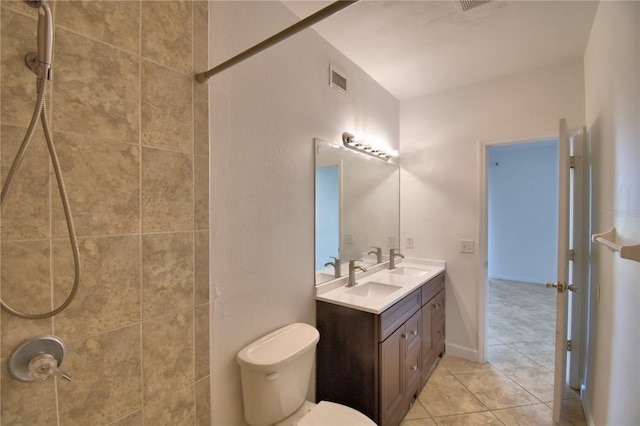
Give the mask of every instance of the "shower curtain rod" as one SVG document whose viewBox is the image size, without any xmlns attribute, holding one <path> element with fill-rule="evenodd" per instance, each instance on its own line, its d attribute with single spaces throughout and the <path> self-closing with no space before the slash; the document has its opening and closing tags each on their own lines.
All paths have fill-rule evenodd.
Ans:
<svg viewBox="0 0 640 426">
<path fill-rule="evenodd" d="M 298 22 L 248 49 L 205 72 L 196 74 L 195 78 L 198 82 L 203 83 L 216 74 L 254 55 L 303 30 L 347 7 L 360 0 L 339 0 L 303 19 Z"/>
</svg>

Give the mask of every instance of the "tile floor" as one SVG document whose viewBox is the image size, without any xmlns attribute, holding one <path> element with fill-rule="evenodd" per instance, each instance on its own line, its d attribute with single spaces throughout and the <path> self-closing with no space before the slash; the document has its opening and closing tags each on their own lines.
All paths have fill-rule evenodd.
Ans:
<svg viewBox="0 0 640 426">
<path fill-rule="evenodd" d="M 553 425 L 552 414 L 555 326 L 555 293 L 541 285 L 499 280 L 489 280 L 489 302 L 488 363 L 483 365 L 449 355 L 444 356 L 400 426 L 458 425 Z M 572 397 L 566 400 L 561 425 L 586 425 L 578 394 L 571 390 L 567 390 Z"/>
</svg>

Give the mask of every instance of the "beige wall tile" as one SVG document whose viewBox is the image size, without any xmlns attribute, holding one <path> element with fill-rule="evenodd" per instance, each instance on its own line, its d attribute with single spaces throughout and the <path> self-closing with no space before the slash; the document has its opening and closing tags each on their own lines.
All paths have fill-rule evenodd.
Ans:
<svg viewBox="0 0 640 426">
<path fill-rule="evenodd" d="M 79 246 L 81 257 L 82 274 L 79 288 L 74 300 L 68 308 L 54 319 L 56 332 L 63 339 L 74 340 L 135 323 L 140 321 L 140 243 L 137 235 L 79 239 Z M 59 306 L 67 297 L 74 278 L 73 259 L 68 241 L 58 240 L 54 244 L 55 300 Z"/>
<path fill-rule="evenodd" d="M 193 230 L 193 160 L 191 155 L 148 148 L 143 148 L 142 153 L 142 227 L 144 233 Z"/>
<path fill-rule="evenodd" d="M 144 415 L 144 423 L 150 425 L 191 426 L 195 424 L 195 397 L 194 386 L 193 384 L 183 389 L 172 392 L 171 396 L 164 400 L 151 404 L 145 406 Z"/>
<path fill-rule="evenodd" d="M 142 121 L 142 145 L 189 153 L 193 153 L 193 98 L 192 93 L 193 77 L 147 61 L 142 61 L 141 97 Z"/>
<path fill-rule="evenodd" d="M 174 1 L 168 2 L 142 1 L 142 37 L 141 44 L 143 57 L 170 67 L 188 74 L 192 74 L 192 1 Z"/>
<path fill-rule="evenodd" d="M 57 420 L 55 401 L 55 389 L 53 380 L 42 382 L 22 382 L 12 378 L 9 374 L 6 367 L 6 360 L 3 360 L 2 367 L 2 380 L 0 405 L 1 409 L 0 414 L 3 425 L 27 425 L 58 426 Z"/>
<path fill-rule="evenodd" d="M 1 63 L 0 87 L 2 91 L 2 100 L 0 104 L 1 120 L 3 124 L 12 124 L 25 127 L 29 125 L 33 111 L 36 97 L 36 77 L 24 64 L 24 58 L 27 53 L 34 51 L 37 25 L 37 12 L 25 5 L 20 5 L 32 14 L 27 16 L 5 8 L 3 3 L 0 30 L 0 38 Z"/>
<path fill-rule="evenodd" d="M 59 148 L 59 156 L 64 179 L 78 236 L 98 236 L 140 232 L 140 157 L 139 146 L 131 144 L 111 143 L 95 136 L 89 137 L 66 133 L 54 133 L 56 144 Z M 54 236 L 60 238 L 68 238 L 68 231 L 57 185 L 54 186 L 53 195 Z"/>
<path fill-rule="evenodd" d="M 208 157 L 199 156 L 195 156 L 194 163 L 195 173 L 194 198 L 195 196 L 194 215 L 195 229 L 202 230 L 209 229 L 209 162 Z"/>
<path fill-rule="evenodd" d="M 194 82 L 194 152 L 198 155 L 209 156 L 209 103 L 208 93 L 209 87 L 206 82 L 205 84 Z"/>
<path fill-rule="evenodd" d="M 56 17 L 57 24 L 85 36 L 105 42 L 124 49 L 136 54 L 139 52 L 139 34 L 138 30 L 140 23 L 140 3 L 136 1 L 90 1 L 85 0 L 69 2 L 62 1 L 57 2 Z"/>
<path fill-rule="evenodd" d="M 23 160 L 15 176 L 2 209 L 2 241 L 7 241 L 19 239 L 40 239 L 49 238 L 50 234 L 49 183 L 49 168 L 50 160 L 43 133 L 38 131 L 34 136 Z M 2 143 L 1 158 L 2 182 L 3 186 L 12 164 L 27 131 L 27 127 L 2 126 L 0 136 Z"/>
<path fill-rule="evenodd" d="M 3 424 L 29 424 L 56 425 L 54 381 L 40 383 L 25 383 L 11 377 L 7 365 L 9 358 L 17 346 L 32 336 L 52 333 L 52 319 L 34 320 L 25 320 L 14 317 L 2 310 L 1 315 L 2 333 L 0 346 L 2 359 L 0 378 L 1 385 L 0 414 Z M 41 313 L 51 310 L 50 290 L 49 241 L 30 241 L 28 242 L 2 242 L 2 296 L 4 301 L 14 308 L 27 313 Z M 32 404 L 34 400 L 38 401 L 37 405 Z"/>
<path fill-rule="evenodd" d="M 82 1 L 50 2 L 56 23 L 52 82 L 47 93 L 48 112 L 78 232 L 83 273 L 77 297 L 66 311 L 52 319 L 25 321 L 0 312 L 0 387 L 0 424 L 57 426 L 79 424 L 132 426 L 146 424 L 211 424 L 208 359 L 209 294 L 208 167 L 208 84 L 193 83 L 193 67 L 207 65 L 207 1 Z M 73 275 L 73 265 L 64 218 L 55 182 L 51 178 L 49 161 L 41 134 L 24 162 L 26 179 L 18 178 L 17 209 L 8 201 L 2 220 L 0 247 L 2 297 L 31 312 L 49 311 L 67 297 Z M 14 151 L 30 121 L 36 96 L 36 76 L 24 66 L 24 54 L 35 49 L 37 12 L 21 0 L 0 2 L 0 121 L 0 172 L 6 173 Z M 42 383 L 23 383 L 10 378 L 5 364 L 14 347 L 30 336 L 56 333 L 68 346 L 62 369 L 73 377 L 73 382 L 58 381 L 58 404 L 53 380 Z M 146 264 L 158 283 L 166 279 L 162 312 L 170 302 L 170 313 L 142 323 L 142 241 L 150 242 L 157 236 L 148 233 L 158 233 L 157 257 Z M 182 236 L 176 240 L 166 232 L 178 232 Z M 202 231 L 194 232 L 196 220 Z"/>
<path fill-rule="evenodd" d="M 193 2 L 195 6 L 193 9 L 194 16 L 193 27 L 193 50 L 194 72 L 202 72 L 208 69 L 208 2 Z"/>
<path fill-rule="evenodd" d="M 141 365 L 140 324 L 131 326 L 98 335 L 90 338 L 67 342 L 67 353 L 63 365 L 64 371 L 72 377 L 72 382 L 61 380 L 58 384 L 58 394 L 61 424 L 68 425 L 106 424 L 142 407 L 141 394 Z"/>
<path fill-rule="evenodd" d="M 144 235 L 142 239 L 143 279 L 143 320 L 150 319 L 172 312 L 193 306 L 194 290 L 194 236 L 192 232 Z"/>
<path fill-rule="evenodd" d="M 194 154 L 208 156 L 209 152 L 209 137 L 208 102 L 209 84 L 194 82 Z M 194 6 L 194 73 L 204 72 L 209 69 L 208 58 L 208 2 L 201 2 L 195 1 Z"/>
<path fill-rule="evenodd" d="M 209 231 L 197 231 L 195 234 L 195 304 L 198 305 L 209 302 L 209 249 Z"/>
<path fill-rule="evenodd" d="M 154 403 L 167 398 L 173 394 L 176 389 L 181 389 L 194 382 L 193 308 L 143 323 L 143 369 L 144 397 L 145 405 Z"/>
<path fill-rule="evenodd" d="M 2 260 L 1 269 L 2 273 L 1 292 L 3 300 L 16 310 L 27 313 L 39 313 L 51 311 L 50 257 L 50 247 L 48 241 L 26 241 L 24 242 L 3 242 L 0 254 Z M 8 333 L 13 332 L 3 320 L 3 330 Z M 21 323 L 29 322 L 22 319 Z"/>
<path fill-rule="evenodd" d="M 72 132 L 88 135 L 99 135 L 105 139 L 127 142 L 138 142 L 139 123 L 139 65 L 137 57 L 119 49 L 74 34 L 59 27 L 56 33 L 55 64 L 54 74 L 55 82 L 53 94 L 54 104 L 52 115 L 53 129 L 58 132 Z"/>
<path fill-rule="evenodd" d="M 196 426 L 211 426 L 211 409 L 210 386 L 210 377 L 208 376 L 196 382 L 195 386 L 196 408 Z"/>
<path fill-rule="evenodd" d="M 194 324 L 195 334 L 195 379 L 199 380 L 206 376 L 208 376 L 210 371 L 210 362 L 209 358 L 210 354 L 209 347 L 209 318 L 210 304 L 198 306 L 195 309 L 195 320 Z"/>
</svg>

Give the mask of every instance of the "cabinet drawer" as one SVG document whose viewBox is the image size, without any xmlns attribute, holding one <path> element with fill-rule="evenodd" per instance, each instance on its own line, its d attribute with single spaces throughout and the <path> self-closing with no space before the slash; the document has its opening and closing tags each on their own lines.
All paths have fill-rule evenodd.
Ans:
<svg viewBox="0 0 640 426">
<path fill-rule="evenodd" d="M 421 289 L 417 289 L 379 315 L 379 324 L 380 334 L 379 341 L 382 342 L 416 312 L 421 308 Z"/>
<path fill-rule="evenodd" d="M 432 279 L 422 286 L 422 301 L 421 299 L 422 304 L 426 304 L 429 300 L 439 292 L 444 289 L 445 285 L 444 283 L 445 273 L 443 272 Z"/>
<path fill-rule="evenodd" d="M 422 332 L 421 331 L 421 313 L 422 312 L 418 311 L 406 322 L 405 327 L 405 336 L 407 343 L 407 349 L 409 352 L 420 345 Z"/>
</svg>

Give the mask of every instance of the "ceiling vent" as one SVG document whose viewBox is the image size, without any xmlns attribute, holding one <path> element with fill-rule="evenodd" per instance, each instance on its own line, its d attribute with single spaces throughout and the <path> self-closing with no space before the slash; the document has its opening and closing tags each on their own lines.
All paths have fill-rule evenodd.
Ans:
<svg viewBox="0 0 640 426">
<path fill-rule="evenodd" d="M 468 10 L 482 5 L 487 3 L 491 1 L 492 0 L 460 0 L 460 3 L 464 12 Z"/>
<path fill-rule="evenodd" d="M 348 92 L 347 78 L 345 73 L 337 69 L 331 64 L 330 67 L 330 78 L 329 85 L 335 89 L 345 94 L 345 96 Z"/>
</svg>

